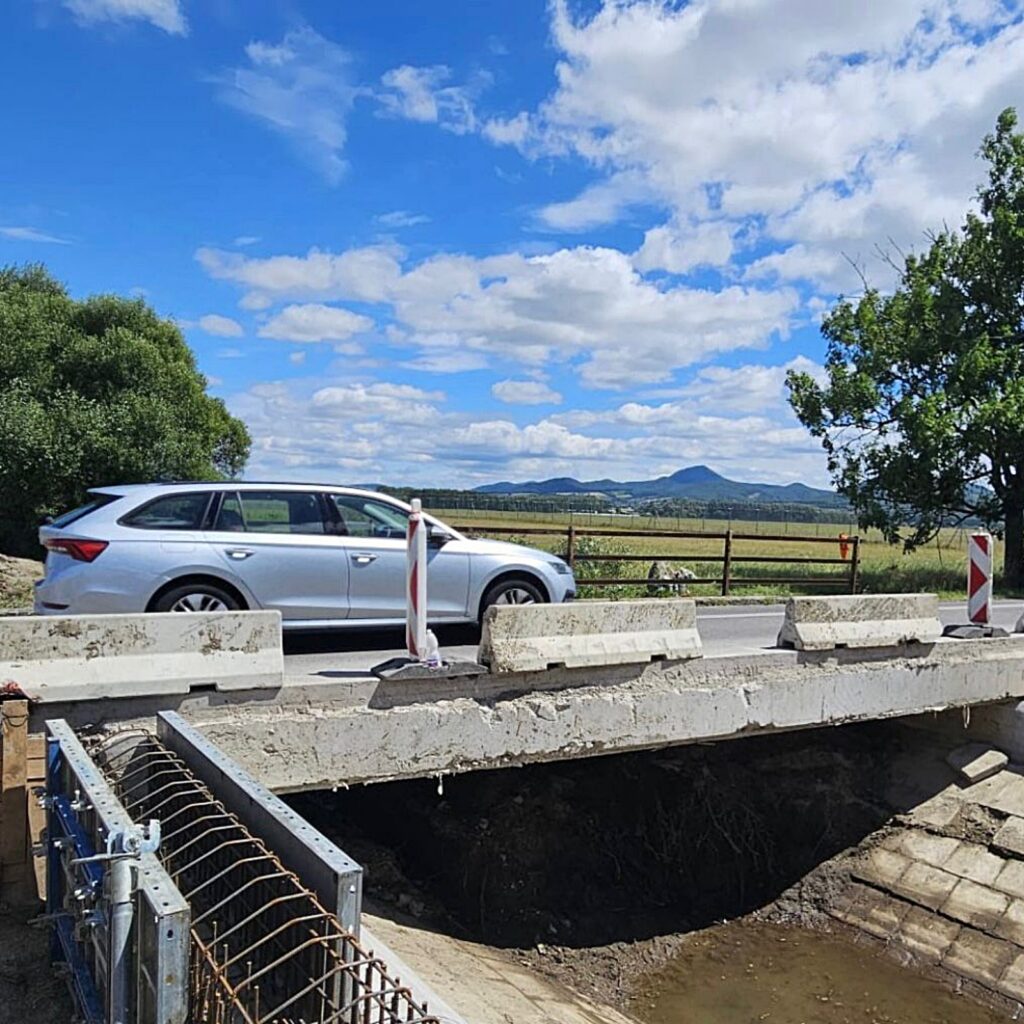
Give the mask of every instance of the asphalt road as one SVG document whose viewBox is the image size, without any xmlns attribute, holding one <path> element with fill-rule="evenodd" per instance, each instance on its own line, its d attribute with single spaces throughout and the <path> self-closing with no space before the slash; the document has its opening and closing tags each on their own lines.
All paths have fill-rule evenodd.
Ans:
<svg viewBox="0 0 1024 1024">
<path fill-rule="evenodd" d="M 346 629 L 328 633 L 285 636 L 285 672 L 291 676 L 316 675 L 326 672 L 348 675 L 364 674 L 373 666 L 392 658 L 404 655 L 404 637 L 401 631 L 359 631 Z M 707 657 L 748 653 L 774 646 L 783 613 L 783 605 L 739 605 L 698 607 L 698 624 Z M 450 659 L 474 660 L 480 631 L 471 627 L 451 627 L 437 631 L 443 657 Z M 993 624 L 1011 630 L 1024 610 L 1023 601 L 995 602 L 993 609 Z M 940 614 L 943 624 L 957 624 L 967 622 L 965 601 L 941 604 Z"/>
</svg>

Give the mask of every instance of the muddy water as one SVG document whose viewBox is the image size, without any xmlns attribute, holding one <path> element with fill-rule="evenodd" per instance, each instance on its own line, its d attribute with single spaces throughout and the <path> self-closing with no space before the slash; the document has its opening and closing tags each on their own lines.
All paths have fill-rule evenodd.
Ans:
<svg viewBox="0 0 1024 1024">
<path fill-rule="evenodd" d="M 724 925 L 695 934 L 676 959 L 643 982 L 629 1009 L 643 1024 L 995 1024 L 1007 1019 L 952 993 L 939 983 L 903 968 L 861 944 L 839 937 L 746 921 Z"/>
</svg>

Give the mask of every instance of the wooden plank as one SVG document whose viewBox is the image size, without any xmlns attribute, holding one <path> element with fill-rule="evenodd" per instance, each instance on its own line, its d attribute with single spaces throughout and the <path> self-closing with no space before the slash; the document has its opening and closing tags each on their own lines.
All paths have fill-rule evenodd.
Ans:
<svg viewBox="0 0 1024 1024">
<path fill-rule="evenodd" d="M 35 883 L 35 893 L 39 900 L 45 901 L 46 893 L 46 860 L 44 840 L 46 825 L 46 809 L 41 806 L 35 790 L 45 788 L 45 778 L 29 778 L 28 809 L 27 859 L 32 863 Z"/>
<path fill-rule="evenodd" d="M 27 869 L 28 818 L 27 807 L 27 746 L 29 713 L 27 700 L 6 700 L 0 706 L 0 721 L 2 728 L 3 762 L 0 772 L 0 876 L 5 892 L 19 889 L 26 879 Z"/>
</svg>

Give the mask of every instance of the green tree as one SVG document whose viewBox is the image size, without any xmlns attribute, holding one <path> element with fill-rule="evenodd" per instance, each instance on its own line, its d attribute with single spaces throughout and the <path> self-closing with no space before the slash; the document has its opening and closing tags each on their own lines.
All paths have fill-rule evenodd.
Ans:
<svg viewBox="0 0 1024 1024">
<path fill-rule="evenodd" d="M 789 374 L 790 401 L 799 419 L 823 444 L 835 485 L 853 506 L 863 527 L 878 527 L 890 542 L 901 542 L 909 550 L 932 539 L 941 526 L 976 517 L 1004 537 L 1004 575 L 1009 586 L 1024 587 L 1024 136 L 1017 132 L 1016 111 L 1007 108 L 999 117 L 995 132 L 985 138 L 979 152 L 988 165 L 988 181 L 977 190 L 977 210 L 968 214 L 959 232 L 946 230 L 930 236 L 927 252 L 903 257 L 898 284 L 890 295 L 869 287 L 858 301 L 840 300 L 824 322 L 826 384 L 820 385 L 806 373 Z"/>
<path fill-rule="evenodd" d="M 167 479 L 215 479 L 242 471 L 251 442 L 244 424 L 230 415 L 221 400 L 206 395 L 207 380 L 197 370 L 194 357 L 174 322 L 161 318 L 144 302 L 105 294 L 77 302 L 40 266 L 0 267 L 0 551 L 35 555 L 39 550 L 36 529 L 40 517 L 74 507 L 90 486 Z"/>
</svg>

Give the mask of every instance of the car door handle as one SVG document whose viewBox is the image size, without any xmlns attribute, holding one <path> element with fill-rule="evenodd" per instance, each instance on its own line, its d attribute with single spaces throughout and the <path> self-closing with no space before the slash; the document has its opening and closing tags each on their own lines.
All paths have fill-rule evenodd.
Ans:
<svg viewBox="0 0 1024 1024">
<path fill-rule="evenodd" d="M 235 560 L 244 560 L 255 553 L 252 549 L 235 548 L 225 549 L 229 557 Z"/>
<path fill-rule="evenodd" d="M 376 554 L 364 553 L 356 553 L 351 556 L 354 562 L 359 565 L 367 565 L 376 560 L 378 556 Z"/>
</svg>

